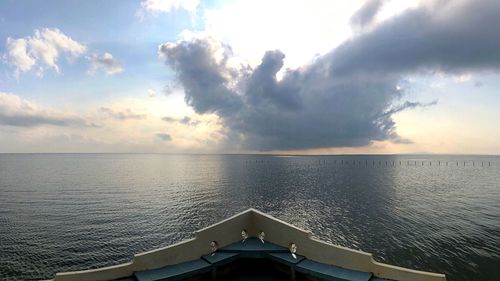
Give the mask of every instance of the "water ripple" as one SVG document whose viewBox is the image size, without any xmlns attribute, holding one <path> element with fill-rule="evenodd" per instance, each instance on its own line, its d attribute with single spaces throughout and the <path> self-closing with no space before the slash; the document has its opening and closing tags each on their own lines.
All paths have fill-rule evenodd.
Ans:
<svg viewBox="0 0 500 281">
<path fill-rule="evenodd" d="M 497 280 L 500 275 L 500 158 L 480 156 L 471 159 L 460 156 L 368 156 L 290 157 L 226 155 L 118 155 L 94 154 L 14 155 L 0 154 L 0 280 L 35 280 L 52 278 L 56 272 L 101 267 L 129 261 L 133 254 L 161 247 L 192 236 L 192 232 L 250 207 L 254 207 L 300 227 L 311 230 L 316 237 L 329 242 L 373 253 L 377 260 L 411 268 L 446 273 L 449 281 Z M 479 162 L 492 164 L 483 167 Z"/>
</svg>

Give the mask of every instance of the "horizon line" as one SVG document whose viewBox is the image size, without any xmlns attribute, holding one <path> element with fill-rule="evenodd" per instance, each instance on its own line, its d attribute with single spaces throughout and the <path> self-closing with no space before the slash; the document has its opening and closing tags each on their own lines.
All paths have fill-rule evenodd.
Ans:
<svg viewBox="0 0 500 281">
<path fill-rule="evenodd" d="M 421 153 L 353 153 L 331 154 L 301 154 L 291 153 L 289 154 L 277 153 L 210 153 L 179 152 L 0 152 L 0 155 L 19 154 L 19 155 L 38 154 L 99 154 L 103 155 L 107 154 L 118 155 L 135 155 L 146 154 L 169 155 L 238 155 L 261 156 L 422 156 L 426 155 L 441 156 L 500 156 L 500 154 L 486 154 L 464 153 L 427 153 L 429 152 Z"/>
</svg>

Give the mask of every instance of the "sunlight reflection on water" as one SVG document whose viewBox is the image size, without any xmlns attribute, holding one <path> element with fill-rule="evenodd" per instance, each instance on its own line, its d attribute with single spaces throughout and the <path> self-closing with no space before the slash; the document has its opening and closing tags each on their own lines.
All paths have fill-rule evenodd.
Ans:
<svg viewBox="0 0 500 281">
<path fill-rule="evenodd" d="M 411 268 L 446 273 L 449 280 L 495 280 L 500 274 L 498 266 L 500 259 L 500 158 L 475 156 L 325 156 L 289 157 L 234 155 L 129 155 L 81 154 L 11 155 L 0 155 L 0 276 L 8 280 L 52 278 L 55 272 L 100 267 L 129 261 L 133 254 L 167 245 L 192 236 L 192 232 L 250 207 L 256 208 L 302 228 L 311 230 L 315 236 L 329 242 L 373 253 L 377 260 Z"/>
</svg>

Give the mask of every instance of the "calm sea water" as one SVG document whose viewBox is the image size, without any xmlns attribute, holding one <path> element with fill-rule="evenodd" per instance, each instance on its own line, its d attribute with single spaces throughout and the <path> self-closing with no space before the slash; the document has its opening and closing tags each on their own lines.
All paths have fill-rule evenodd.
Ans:
<svg viewBox="0 0 500 281">
<path fill-rule="evenodd" d="M 330 156 L 292 157 L 237 155 L 166 155 L 52 154 L 18 155 L 0 154 L 0 280 L 51 279 L 56 272 L 102 267 L 129 261 L 134 254 L 164 246 L 192 236 L 192 232 L 251 207 L 256 208 L 300 227 L 311 230 L 316 237 L 337 244 L 373 253 L 377 260 L 410 268 L 446 273 L 449 281 L 500 280 L 500 157 L 488 156 Z"/>
</svg>

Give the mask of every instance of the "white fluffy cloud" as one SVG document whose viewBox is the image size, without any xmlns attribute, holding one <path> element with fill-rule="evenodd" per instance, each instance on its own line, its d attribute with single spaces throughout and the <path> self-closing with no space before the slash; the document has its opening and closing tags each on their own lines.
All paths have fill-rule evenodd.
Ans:
<svg viewBox="0 0 500 281">
<path fill-rule="evenodd" d="M 199 0 L 143 0 L 141 3 L 141 7 L 146 11 L 155 14 L 157 13 L 168 12 L 175 9 L 183 9 L 191 12 L 195 11 L 199 4 Z"/>
<path fill-rule="evenodd" d="M 35 58 L 31 57 L 28 53 L 27 48 L 27 40 L 22 38 L 18 39 L 7 38 L 7 43 L 8 57 L 9 63 L 15 66 L 17 72 L 25 72 L 30 70 L 34 66 L 36 62 Z"/>
<path fill-rule="evenodd" d="M 22 73 L 27 72 L 34 69 L 38 75 L 42 75 L 45 70 L 50 68 L 59 73 L 60 71 L 58 64 L 58 60 L 61 55 L 65 55 L 69 59 L 73 59 L 80 56 L 86 52 L 87 47 L 83 44 L 74 40 L 57 29 L 45 28 L 41 30 L 35 30 L 34 35 L 21 38 L 7 38 L 7 42 L 6 47 L 7 51 L 4 56 L 7 62 L 15 68 L 15 75 L 17 76 Z"/>
<path fill-rule="evenodd" d="M 104 71 L 108 75 L 113 75 L 118 73 L 123 72 L 123 69 L 120 62 L 109 53 L 105 52 L 104 54 L 100 56 L 95 54 L 91 56 L 87 57 L 90 63 L 89 74 L 93 74 L 100 70 Z"/>
</svg>

